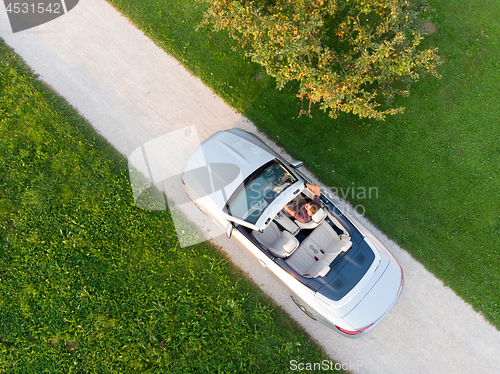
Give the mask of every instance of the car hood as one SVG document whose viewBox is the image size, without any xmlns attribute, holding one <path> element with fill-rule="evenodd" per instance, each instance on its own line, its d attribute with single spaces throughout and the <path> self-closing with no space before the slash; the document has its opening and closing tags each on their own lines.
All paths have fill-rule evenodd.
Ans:
<svg viewBox="0 0 500 374">
<path fill-rule="evenodd" d="M 366 294 L 364 298 L 344 317 L 344 320 L 356 330 L 361 329 L 377 321 L 385 315 L 390 310 L 397 300 L 401 292 L 402 288 L 403 277 L 401 268 L 395 262 L 389 262 L 387 267 L 378 280 Z"/>
<path fill-rule="evenodd" d="M 188 159 L 183 177 L 186 184 L 191 188 L 192 198 L 197 199 L 209 196 L 216 206 L 222 209 L 229 198 L 240 184 L 251 174 L 261 166 L 274 159 L 275 156 L 251 142 L 228 131 L 223 131 L 215 134 L 200 145 Z"/>
</svg>

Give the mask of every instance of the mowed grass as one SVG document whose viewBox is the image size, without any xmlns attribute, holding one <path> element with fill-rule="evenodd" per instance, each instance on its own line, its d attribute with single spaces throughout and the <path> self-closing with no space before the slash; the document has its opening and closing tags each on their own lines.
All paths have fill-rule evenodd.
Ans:
<svg viewBox="0 0 500 374">
<path fill-rule="evenodd" d="M 0 373 L 226 373 L 230 372 L 281 373 L 287 371 L 291 360 L 302 362 L 318 362 L 328 358 L 287 315 L 266 297 L 214 247 L 206 243 L 186 248 L 180 248 L 169 211 L 144 211 L 135 206 L 130 187 L 126 160 L 114 150 L 64 101 L 33 76 L 20 59 L 0 39 L 0 336 Z"/>
<path fill-rule="evenodd" d="M 333 120 L 313 106 L 312 118 L 298 116 L 302 103 L 294 96 L 298 88 L 291 83 L 278 93 L 272 79 L 268 78 L 260 67 L 250 62 L 226 32 L 213 33 L 208 26 L 195 31 L 202 20 L 206 6 L 202 1 L 142 0 L 108 0 L 158 44 L 181 62 L 230 104 L 250 119 L 295 158 L 300 160 L 326 184 L 339 191 L 384 232 L 399 243 L 432 272 L 500 329 L 500 122 L 500 8 L 497 0 L 469 0 L 429 1 L 436 10 L 435 18 L 431 21 L 437 30 L 425 39 L 424 46 L 438 47 L 444 63 L 439 69 L 442 79 L 426 78 L 416 84 L 410 97 L 397 100 L 396 104 L 406 108 L 405 114 L 388 118 L 383 122 L 359 119 L 350 115 L 342 115 Z M 362 189 L 377 188 L 370 198 Z"/>
</svg>

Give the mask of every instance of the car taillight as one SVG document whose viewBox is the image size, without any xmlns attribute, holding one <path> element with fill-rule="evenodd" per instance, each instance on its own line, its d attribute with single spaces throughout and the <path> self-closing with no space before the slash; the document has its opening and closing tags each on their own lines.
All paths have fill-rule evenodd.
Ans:
<svg viewBox="0 0 500 374">
<path fill-rule="evenodd" d="M 373 326 L 373 323 L 368 326 L 360 330 L 354 331 L 352 331 L 346 330 L 336 325 L 334 326 L 342 332 L 349 335 L 356 335 L 361 333 L 365 331 L 372 326 Z"/>
</svg>

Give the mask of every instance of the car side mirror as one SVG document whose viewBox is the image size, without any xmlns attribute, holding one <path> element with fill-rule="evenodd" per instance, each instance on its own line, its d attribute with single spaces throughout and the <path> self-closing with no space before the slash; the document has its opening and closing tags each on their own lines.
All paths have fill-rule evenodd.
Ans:
<svg viewBox="0 0 500 374">
<path fill-rule="evenodd" d="M 226 228 L 226 236 L 229 238 L 231 238 L 232 234 L 232 231 L 234 227 L 232 223 L 230 222 L 229 222 Z"/>
<path fill-rule="evenodd" d="M 297 169 L 295 168 L 299 168 L 301 167 L 305 164 L 301 161 L 294 161 L 289 164 L 292 168 Z"/>
</svg>

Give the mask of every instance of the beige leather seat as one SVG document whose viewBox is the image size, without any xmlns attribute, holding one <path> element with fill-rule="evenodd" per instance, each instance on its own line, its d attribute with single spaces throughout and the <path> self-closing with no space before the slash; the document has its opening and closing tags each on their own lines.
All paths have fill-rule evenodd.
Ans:
<svg viewBox="0 0 500 374">
<path fill-rule="evenodd" d="M 298 220 L 295 220 L 295 222 L 299 227 L 301 229 L 312 229 L 316 228 L 319 224 L 321 224 L 326 217 L 327 216 L 325 211 L 321 208 L 312 216 L 311 215 L 311 219 L 312 220 L 307 223 L 303 223 Z"/>
<path fill-rule="evenodd" d="M 329 255 L 326 259 L 322 252 L 317 247 L 311 239 L 306 238 L 295 252 L 286 262 L 298 273 L 307 277 L 314 277 L 326 275 L 330 269 L 329 266 L 334 257 L 330 259 Z"/>
<path fill-rule="evenodd" d="M 293 255 L 289 257 L 286 261 L 297 273 L 307 277 L 312 277 L 325 276 L 330 270 L 330 264 L 341 252 L 346 251 L 351 247 L 352 243 L 347 235 L 339 236 L 325 220 L 303 241 Z"/>
<path fill-rule="evenodd" d="M 343 251 L 347 251 L 352 244 L 348 235 L 346 234 L 338 235 L 328 222 L 324 221 L 316 228 L 312 232 L 308 237 L 320 248 L 326 253 L 332 253 L 336 255 Z"/>
<path fill-rule="evenodd" d="M 294 236 L 287 231 L 280 231 L 277 225 L 272 221 L 267 228 L 263 232 L 255 231 L 252 232 L 253 237 L 273 255 L 273 256 L 281 258 L 287 258 L 299 247 L 299 241 Z"/>
</svg>

